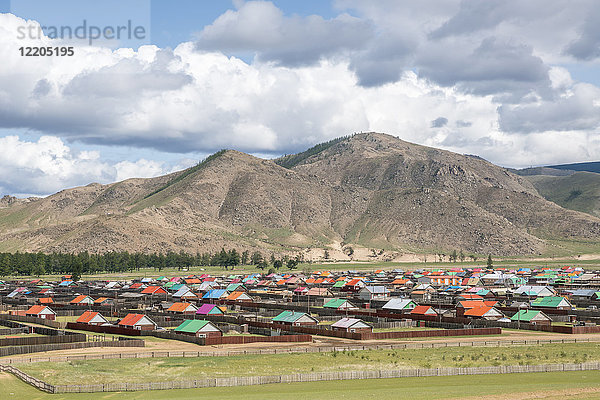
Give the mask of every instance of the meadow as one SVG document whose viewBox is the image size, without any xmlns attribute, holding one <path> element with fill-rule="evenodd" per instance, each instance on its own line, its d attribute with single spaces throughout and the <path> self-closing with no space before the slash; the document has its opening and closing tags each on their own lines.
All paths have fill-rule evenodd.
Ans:
<svg viewBox="0 0 600 400">
<path fill-rule="evenodd" d="M 483 396 L 490 400 L 510 399 L 541 398 L 547 400 L 582 399 L 596 399 L 600 394 L 600 371 L 585 371 L 581 372 L 534 373 L 416 378 L 359 380 L 351 381 L 338 381 L 280 384 L 224 388 L 212 388 L 111 393 L 49 394 L 37 390 L 9 374 L 0 373 L 0 399 L 59 400 L 90 400 L 95 399 L 148 400 L 240 399 L 255 400 L 297 400 L 342 399 L 353 400 L 376 399 L 412 399 L 416 400 L 439 399 L 479 399 Z"/>
<path fill-rule="evenodd" d="M 354 351 L 337 351 L 325 353 L 302 353 L 263 355 L 247 355 L 223 357 L 173 358 L 155 358 L 112 360 L 95 360 L 83 361 L 27 363 L 16 366 L 26 373 L 54 385 L 78 384 L 83 381 L 98 383 L 141 382 L 157 382 L 231 376 L 256 376 L 348 370 L 455 367 L 550 364 L 557 363 L 576 363 L 600 360 L 600 343 L 578 343 L 576 344 L 552 344 L 536 346 L 496 347 L 452 347 L 441 349 L 374 350 Z"/>
</svg>

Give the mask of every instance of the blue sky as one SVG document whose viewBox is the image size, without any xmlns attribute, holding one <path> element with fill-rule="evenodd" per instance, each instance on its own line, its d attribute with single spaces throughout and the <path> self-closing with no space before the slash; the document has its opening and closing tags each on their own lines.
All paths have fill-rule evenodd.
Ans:
<svg viewBox="0 0 600 400">
<path fill-rule="evenodd" d="M 294 1 L 144 0 L 90 2 L 79 0 L 0 0 L 3 31 L 0 35 L 0 57 L 6 61 L 0 72 L 0 171 L 0 194 L 39 195 L 94 181 L 105 183 L 134 176 L 153 176 L 185 167 L 222 148 L 233 148 L 266 158 L 300 151 L 319 142 L 358 131 L 383 131 L 413 142 L 463 153 L 477 154 L 497 164 L 512 167 L 600 160 L 600 9 L 594 0 L 581 0 L 576 8 L 568 1 L 469 0 L 427 1 L 381 0 Z M 130 22 L 145 29 L 143 37 L 114 40 L 75 41 L 58 38 L 20 38 L 13 33 L 25 27 L 78 27 L 84 20 L 88 26 L 111 27 Z M 74 45 L 74 57 L 20 57 L 19 46 Z"/>
</svg>

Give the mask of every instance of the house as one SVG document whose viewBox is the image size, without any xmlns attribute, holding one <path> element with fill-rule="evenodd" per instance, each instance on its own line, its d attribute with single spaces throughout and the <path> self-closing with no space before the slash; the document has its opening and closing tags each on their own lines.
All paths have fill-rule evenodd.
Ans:
<svg viewBox="0 0 600 400">
<path fill-rule="evenodd" d="M 410 311 L 410 315 L 424 315 L 437 316 L 438 314 L 433 308 L 432 306 L 419 305 Z"/>
<path fill-rule="evenodd" d="M 227 296 L 226 300 L 243 301 L 253 301 L 252 297 L 247 294 L 246 292 L 238 291 L 237 292 L 233 292 Z"/>
<path fill-rule="evenodd" d="M 38 300 L 40 304 L 50 304 L 54 303 L 54 302 L 52 297 L 45 297 L 43 298 L 39 298 L 39 300 Z"/>
<path fill-rule="evenodd" d="M 162 287 L 153 285 L 154 286 L 149 286 L 142 290 L 141 294 L 158 295 L 166 295 L 167 291 Z"/>
<path fill-rule="evenodd" d="M 224 315 L 224 310 L 222 309 L 226 307 L 219 307 L 213 304 L 203 304 L 197 309 L 196 314 L 201 315 Z"/>
<path fill-rule="evenodd" d="M 336 298 L 338 299 L 331 299 L 324 304 L 323 307 L 326 308 L 341 310 L 358 310 L 359 308 L 354 305 L 347 300 L 346 299 L 342 299 Z"/>
<path fill-rule="evenodd" d="M 176 302 L 171 305 L 167 310 L 167 312 L 169 312 L 187 315 L 192 315 L 196 313 L 198 309 L 196 306 L 190 303 L 182 302 Z"/>
<path fill-rule="evenodd" d="M 548 296 L 546 297 L 539 297 L 532 301 L 531 304 L 532 307 L 547 308 L 567 310 L 573 309 L 573 306 L 566 298 L 558 296 Z"/>
<path fill-rule="evenodd" d="M 103 316 L 98 312 L 89 311 L 85 311 L 76 321 L 78 323 L 82 323 L 90 325 L 98 325 L 109 324 L 109 321 Z"/>
<path fill-rule="evenodd" d="M 25 312 L 25 315 L 49 320 L 56 320 L 56 313 L 51 309 L 47 306 L 41 305 L 34 305 Z"/>
<path fill-rule="evenodd" d="M 173 330 L 173 331 L 177 333 L 196 336 L 205 338 L 210 337 L 219 337 L 223 334 L 221 330 L 215 325 L 212 322 L 204 320 L 186 320 Z"/>
<path fill-rule="evenodd" d="M 412 299 L 398 298 L 391 298 L 388 302 L 383 305 L 382 309 L 399 312 L 409 312 L 414 309 L 418 305 Z"/>
<path fill-rule="evenodd" d="M 389 290 L 384 286 L 365 286 L 364 288 L 360 289 L 358 293 L 358 297 L 362 300 L 368 301 L 386 299 L 389 295 Z"/>
<path fill-rule="evenodd" d="M 295 326 L 310 326 L 317 325 L 318 321 L 317 319 L 306 313 L 301 312 L 289 311 L 283 311 L 272 319 L 273 323 L 277 323 Z"/>
<path fill-rule="evenodd" d="M 465 317 L 480 319 L 490 320 L 494 321 L 499 319 L 504 318 L 504 314 L 496 309 L 495 307 L 483 306 L 471 308 L 465 311 L 464 314 Z"/>
<path fill-rule="evenodd" d="M 100 297 L 94 301 L 94 304 L 99 305 L 111 305 L 114 303 L 113 299 L 105 297 Z"/>
<path fill-rule="evenodd" d="M 72 300 L 71 299 L 70 304 L 85 305 L 90 305 L 94 304 L 94 299 L 89 296 L 85 295 L 79 295 Z"/>
<path fill-rule="evenodd" d="M 369 333 L 373 331 L 373 326 L 370 325 L 359 319 L 353 318 L 343 318 L 338 321 L 332 324 L 331 327 L 333 330 L 349 332 L 356 333 Z"/>
<path fill-rule="evenodd" d="M 118 322 L 118 326 L 121 327 L 140 330 L 154 330 L 157 328 L 157 324 L 150 319 L 146 316 L 142 314 L 136 314 L 130 313 L 125 316 L 122 320 Z"/>
<path fill-rule="evenodd" d="M 541 311 L 537 310 L 520 310 L 511 317 L 511 322 L 524 322 L 533 324 L 546 325 L 550 325 L 552 321 L 546 314 Z"/>
<path fill-rule="evenodd" d="M 556 292 L 552 287 L 542 286 L 522 285 L 514 290 L 513 293 L 518 296 L 531 297 L 538 297 L 555 296 Z"/>
<path fill-rule="evenodd" d="M 224 289 L 211 289 L 206 292 L 202 297 L 203 300 L 212 299 L 218 300 L 217 299 L 225 298 L 230 294 Z"/>
<path fill-rule="evenodd" d="M 333 297 L 333 293 L 327 288 L 311 287 L 306 293 L 307 296 L 322 297 Z"/>
</svg>

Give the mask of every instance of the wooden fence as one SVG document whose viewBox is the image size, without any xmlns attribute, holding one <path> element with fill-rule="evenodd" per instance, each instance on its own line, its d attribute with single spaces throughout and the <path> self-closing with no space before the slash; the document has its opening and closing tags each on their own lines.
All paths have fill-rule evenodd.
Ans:
<svg viewBox="0 0 600 400">
<path fill-rule="evenodd" d="M 30 376 L 13 366 L 9 365 L 4 365 L 0 364 L 0 372 L 7 372 L 12 374 L 26 383 L 35 387 L 36 388 L 46 392 L 55 393 L 56 391 L 55 387 L 47 383 L 36 378 Z"/>
<path fill-rule="evenodd" d="M 50 336 L 19 337 L 17 338 L 8 338 L 0 339 L 0 347 L 9 346 L 33 346 L 37 345 L 65 343 L 83 342 L 87 341 L 87 335 L 83 334 L 75 333 L 69 333 L 69 334 Z"/>
<path fill-rule="evenodd" d="M 106 353 L 58 356 L 10 358 L 0 360 L 6 364 L 15 364 L 45 362 L 59 362 L 116 359 L 143 358 L 156 358 L 221 357 L 248 355 L 287 354 L 288 353 L 326 353 L 336 351 L 386 350 L 420 349 L 458 347 L 500 347 L 523 346 L 535 346 L 547 344 L 588 343 L 596 340 L 584 339 L 560 339 L 538 340 L 505 340 L 461 342 L 437 342 L 425 343 L 419 342 L 384 345 L 361 345 L 306 347 L 280 348 L 267 348 L 252 350 L 194 351 L 152 351 L 140 353 Z"/>
<path fill-rule="evenodd" d="M 432 368 L 410 369 L 374 370 L 340 371 L 305 373 L 286 375 L 258 376 L 242 376 L 207 378 L 188 380 L 179 380 L 164 382 L 96 384 L 84 385 L 50 385 L 29 376 L 21 372 L 24 381 L 44 390 L 54 393 L 76 393 L 115 392 L 201 388 L 210 387 L 227 387 L 287 383 L 344 380 L 397 378 L 428 377 L 492 374 L 531 373 L 599 370 L 600 362 L 588 362 L 590 363 L 570 364 L 516 365 L 460 368 Z M 13 373 L 10 369 L 6 371 Z"/>
<path fill-rule="evenodd" d="M 145 341 L 140 339 L 132 339 L 130 340 L 119 340 L 103 341 L 85 342 L 63 343 L 28 345 L 5 347 L 0 347 L 0 357 L 23 354 L 60 350 L 66 350 L 87 348 L 100 347 L 145 347 Z M 2 360 L 3 363 L 6 360 Z"/>
</svg>

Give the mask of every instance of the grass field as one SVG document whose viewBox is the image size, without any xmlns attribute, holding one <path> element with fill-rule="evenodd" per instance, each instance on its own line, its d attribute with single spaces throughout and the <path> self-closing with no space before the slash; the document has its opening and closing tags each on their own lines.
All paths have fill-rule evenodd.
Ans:
<svg viewBox="0 0 600 400">
<path fill-rule="evenodd" d="M 249 355 L 224 357 L 172 358 L 157 358 L 110 360 L 101 360 L 58 362 L 44 362 L 18 365 L 24 372 L 52 384 L 75 384 L 85 381 L 98 383 L 135 382 L 158 382 L 212 377 L 277 375 L 298 373 L 323 372 L 337 370 L 392 369 L 418 367 L 426 368 L 540 364 L 555 363 L 574 363 L 600 360 L 600 344 L 590 343 L 513 347 L 490 347 L 462 348 L 391 350 L 374 350 L 319 353 L 306 353 L 267 355 Z"/>
<path fill-rule="evenodd" d="M 494 400 L 507 399 L 539 399 L 554 400 L 575 399 L 597 399 L 600 395 L 600 371 L 488 375 L 392 379 L 383 379 L 282 384 L 225 388 L 212 388 L 118 393 L 63 394 L 53 395 L 39 391 L 8 374 L 0 374 L 0 399 L 57 400 L 88 400 L 95 399 L 144 400 L 182 400 L 205 399 L 285 400 L 334 399 L 360 400 L 369 399 L 413 399 L 418 400 L 435 399 L 480 398 L 485 395 L 492 396 Z"/>
</svg>

